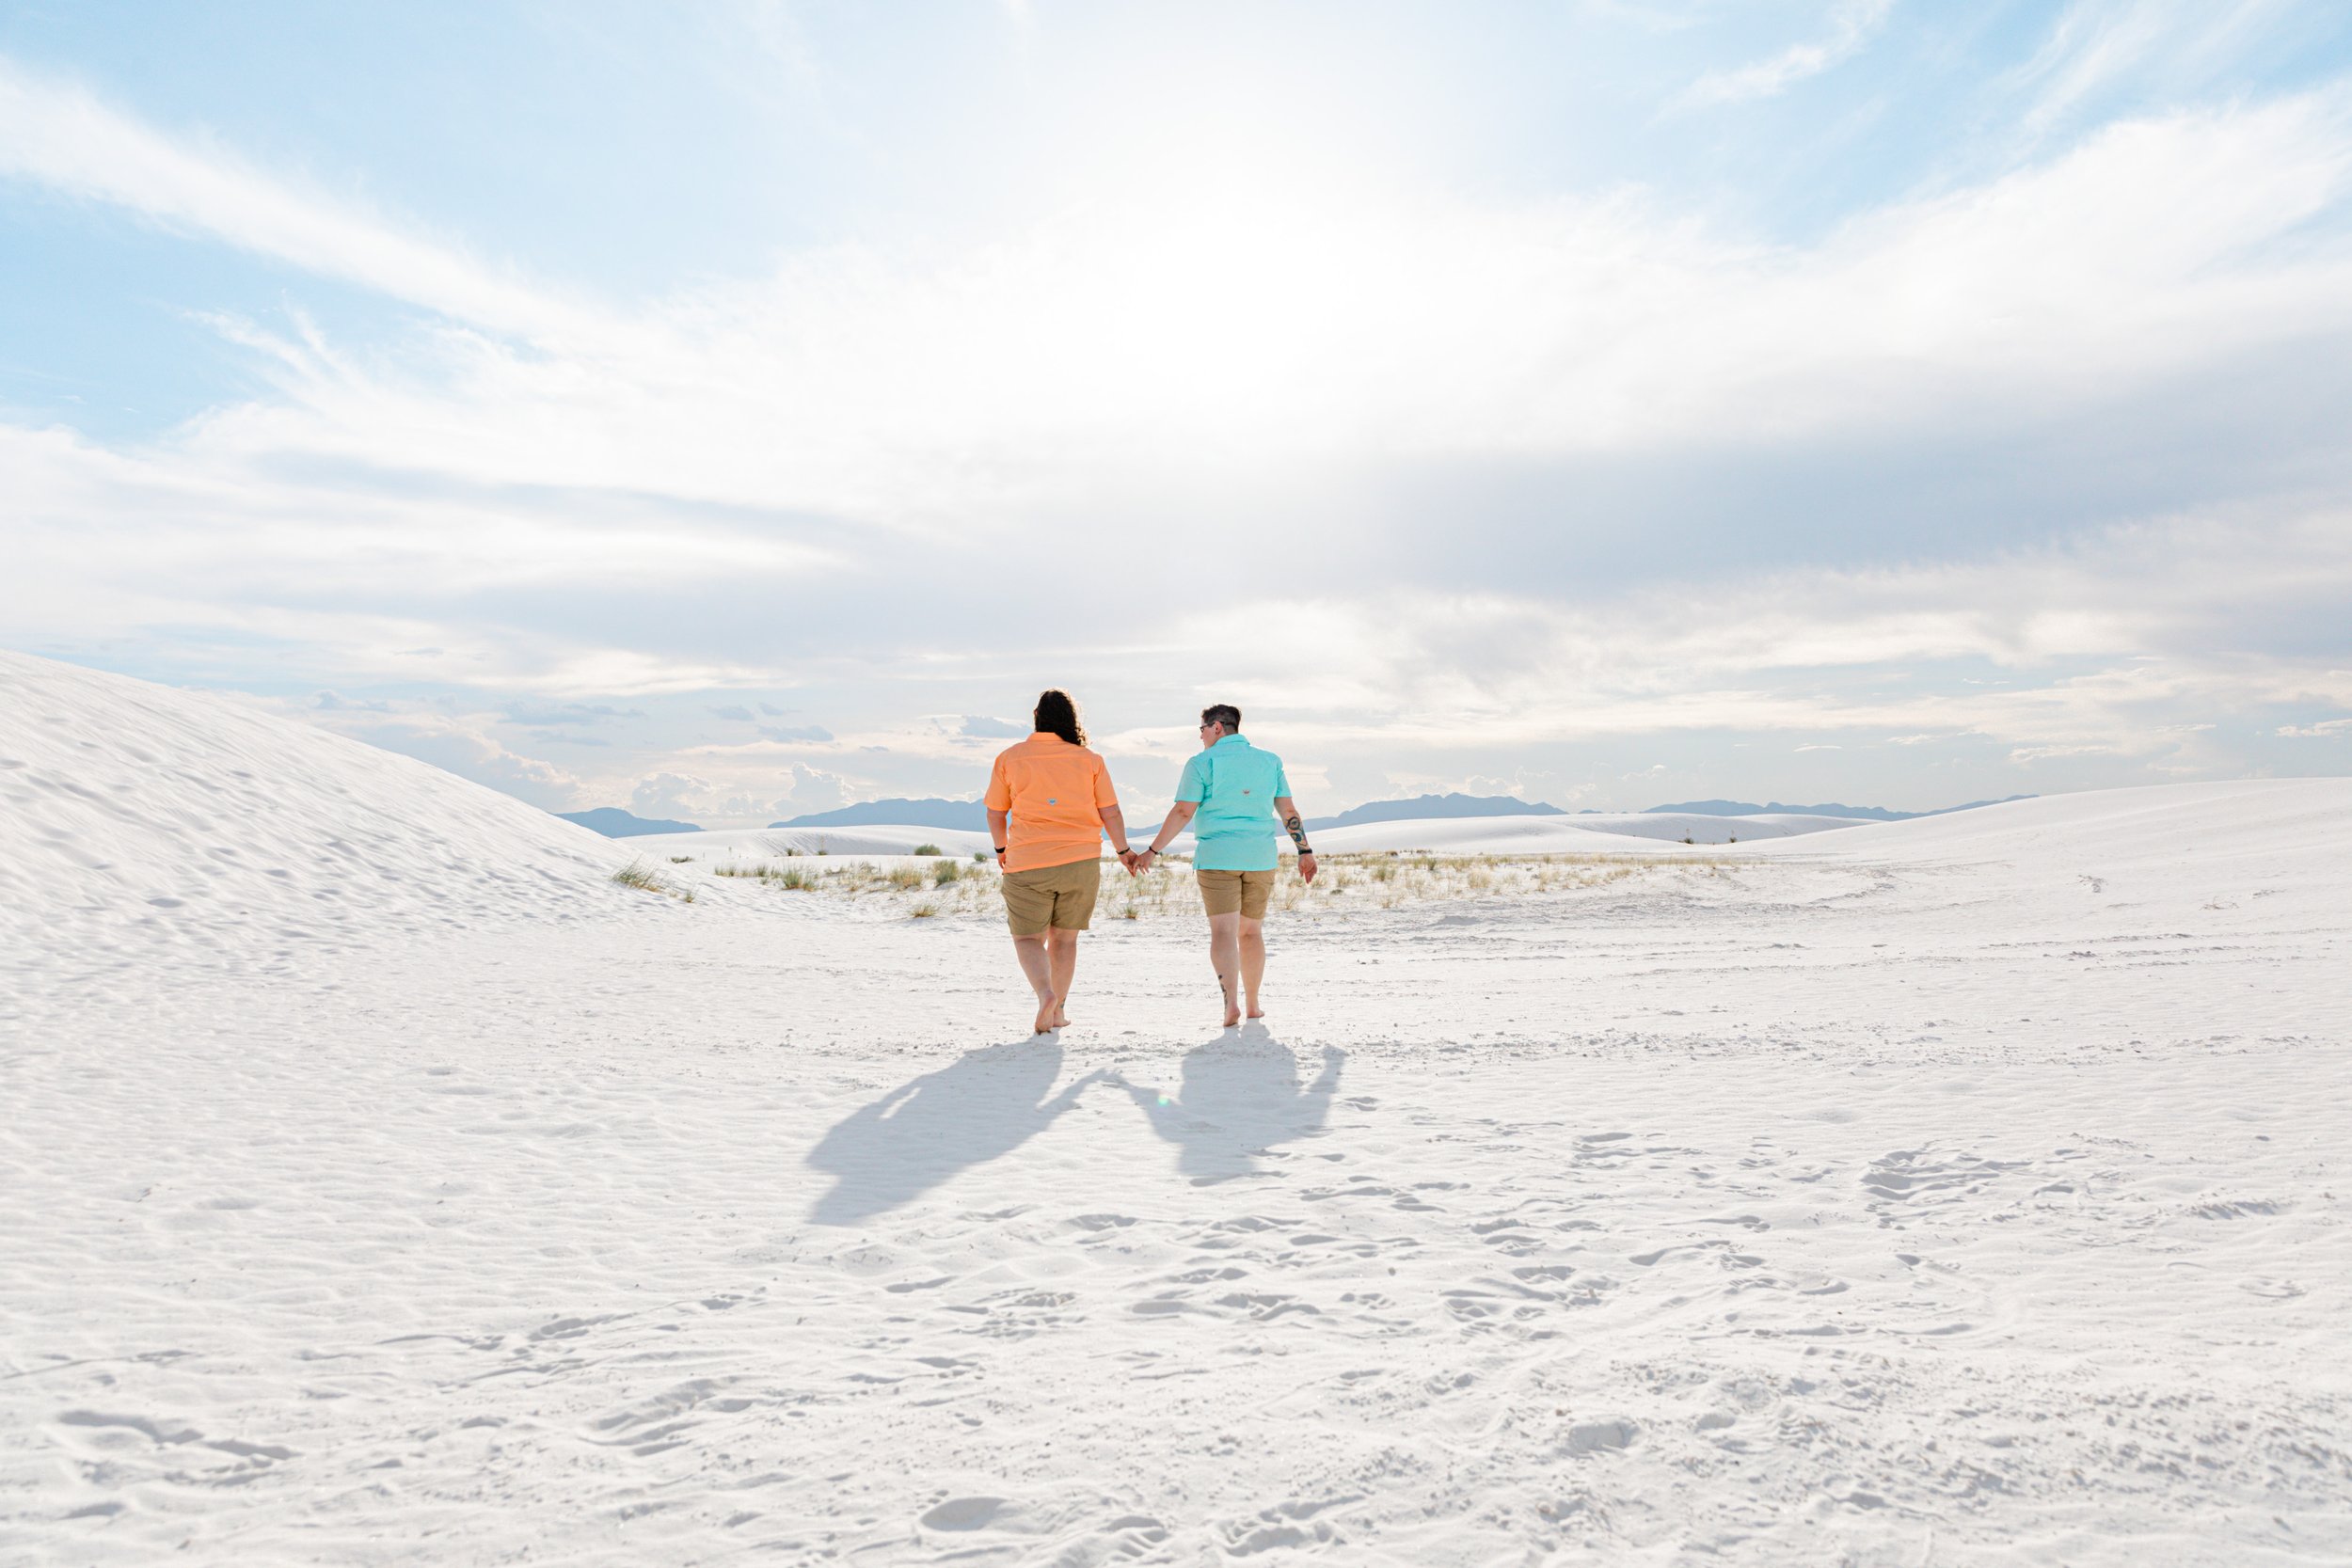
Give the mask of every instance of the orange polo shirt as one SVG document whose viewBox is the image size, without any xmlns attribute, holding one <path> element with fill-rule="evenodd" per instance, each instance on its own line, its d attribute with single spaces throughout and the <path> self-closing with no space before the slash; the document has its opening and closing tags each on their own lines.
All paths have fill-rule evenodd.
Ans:
<svg viewBox="0 0 2352 1568">
<path fill-rule="evenodd" d="M 1097 753 L 1041 731 L 1003 752 L 995 760 L 983 802 L 987 810 L 1010 812 L 1005 870 L 1024 871 L 1099 859 L 1102 830 L 1098 809 L 1118 804 L 1105 764 Z"/>
</svg>

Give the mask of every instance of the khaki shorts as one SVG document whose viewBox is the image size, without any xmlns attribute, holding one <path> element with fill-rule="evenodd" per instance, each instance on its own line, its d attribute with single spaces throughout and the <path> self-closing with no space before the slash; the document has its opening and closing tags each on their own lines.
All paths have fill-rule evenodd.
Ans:
<svg viewBox="0 0 2352 1568">
<path fill-rule="evenodd" d="M 1100 885 L 1100 860 L 1091 858 L 1060 865 L 1003 873 L 1001 883 L 1011 933 L 1016 937 L 1036 936 L 1049 927 L 1080 932 L 1089 929 Z"/>
<path fill-rule="evenodd" d="M 1274 870 L 1252 871 L 1196 869 L 1196 877 L 1207 913 L 1212 916 L 1237 913 L 1250 920 L 1262 920 L 1265 915 L 1278 873 Z"/>
</svg>

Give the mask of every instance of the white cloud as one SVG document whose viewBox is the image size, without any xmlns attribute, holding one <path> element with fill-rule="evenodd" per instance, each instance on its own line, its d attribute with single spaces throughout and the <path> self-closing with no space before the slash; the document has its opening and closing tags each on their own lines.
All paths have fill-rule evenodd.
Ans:
<svg viewBox="0 0 2352 1568">
<path fill-rule="evenodd" d="M 1472 499 L 1381 513 L 1392 475 L 1413 464 L 1477 474 L 1606 459 L 1732 473 L 1805 457 L 1824 496 L 1849 489 L 1852 458 L 1927 441 L 1957 450 L 2201 395 L 2224 369 L 2243 384 L 2307 389 L 2352 325 L 2352 89 L 2140 117 L 1964 188 L 1892 203 L 1804 246 L 1718 231 L 1635 194 L 1505 204 L 1374 182 L 1325 189 L 1234 164 L 1225 179 L 1140 190 L 959 251 L 839 247 L 631 310 L 585 304 L 470 261 L 460 249 L 0 63 L 0 168 L 413 302 L 448 319 L 400 342 L 355 350 L 306 325 L 217 324 L 266 376 L 265 392 L 136 448 L 0 424 L 11 568 L 35 584 L 7 610 L 12 641 L 145 648 L 222 679 L 283 662 L 312 682 L 408 681 L 561 696 L 775 689 L 833 678 L 921 692 L 841 740 L 797 723 L 745 747 L 688 749 L 650 777 L 592 781 L 691 816 L 873 791 L 871 778 L 809 770 L 793 753 L 961 768 L 981 741 L 1026 729 L 961 708 L 1013 705 L 1069 667 L 1135 717 L 1098 743 L 1141 764 L 1182 754 L 1184 727 L 1137 727 L 1228 695 L 1325 745 L 1484 751 L 1592 737 L 1760 730 L 1991 740 L 2021 756 L 2209 754 L 2183 725 L 2271 703 L 2352 704 L 2345 679 L 2262 641 L 2281 613 L 2352 595 L 2333 433 L 2288 455 L 2319 501 L 2246 506 L 2025 553 L 1913 528 L 1899 501 L 1874 526 L 1923 555 L 1900 569 L 1684 574 L 1674 588 L 1617 594 L 1521 539 L 1482 540 Z M 588 784 L 439 731 L 421 743 L 548 798 Z M 2227 434 L 2196 443 L 2197 476 L 2213 494 L 2257 487 Z M 1224 550 L 1263 555 L 1205 610 L 1188 562 Z M 2056 514 L 2105 454 L 2058 452 L 2043 495 Z M 2010 690 L 1893 675 L 1973 661 L 2017 676 Z M 1547 514 L 1524 533 L 1614 542 L 1598 517 Z M 1068 616 L 1026 628 L 1009 583 Z M 1883 7 L 1836 13 L 1866 33 Z"/>
<path fill-rule="evenodd" d="M 830 809 L 876 793 L 842 776 L 797 761 L 778 765 L 774 759 L 694 753 L 695 772 L 663 768 L 628 781 L 610 780 L 580 786 L 582 795 L 608 800 L 626 794 L 631 811 L 644 816 L 693 821 L 704 827 L 763 826 L 780 818 Z"/>
<path fill-rule="evenodd" d="M 661 772 L 642 779 L 632 790 L 630 809 L 640 816 L 659 818 L 687 819 L 708 801 L 711 786 L 707 781 L 693 776 Z"/>
<path fill-rule="evenodd" d="M 655 648 L 600 645 L 542 627 L 526 636 L 462 608 L 507 593 L 557 600 L 626 584 L 641 588 L 749 572 L 820 577 L 836 569 L 827 552 L 720 525 L 688 521 L 599 527 L 577 499 L 539 507 L 514 500 L 382 485 L 374 476 L 290 475 L 217 458 L 182 443 L 133 453 L 107 451 L 61 429 L 32 431 L 0 422 L 0 469 L 9 473 L 8 542 L 12 566 L 43 591 L 18 596 L 8 610 L 8 635 L 22 646 L 64 646 L 166 627 L 179 656 L 202 659 L 244 644 L 299 650 L 309 677 L 444 682 L 561 695 L 690 690 L 745 684 L 746 670 L 724 659 L 680 658 Z"/>
<path fill-rule="evenodd" d="M 77 198 L 120 206 L 174 230 L 202 234 L 326 276 L 348 280 L 467 321 L 504 330 L 559 334 L 579 323 L 574 311 L 540 288 L 501 276 L 454 248 L 415 236 L 405 227 L 324 193 L 302 190 L 198 137 L 170 138 L 73 85 L 42 78 L 0 56 L 0 173 L 33 180 Z"/>
<path fill-rule="evenodd" d="M 479 337 L 447 339 L 431 378 L 334 365 L 293 344 L 278 401 L 225 411 L 190 436 L 193 450 L 220 461 L 262 463 L 297 453 L 499 483 L 603 487 L 739 505 L 798 506 L 874 522 L 1005 526 L 1036 507 L 1206 463 L 1224 472 L 1272 460 L 1350 467 L 1379 458 L 1628 451 L 1671 442 L 1736 443 L 1952 420 L 2013 426 L 2259 345 L 2352 328 L 2352 253 L 2321 235 L 2282 255 L 2262 248 L 2344 202 L 2352 173 L 2352 130 L 2333 101 L 2306 99 L 2125 124 L 2059 159 L 1954 195 L 1885 209 L 1805 251 L 1762 249 L 1617 200 L 1495 209 L 1407 193 L 1330 209 L 1297 192 L 1237 190 L 1177 212 L 1151 207 L 1071 214 L 1016 241 L 932 266 L 858 252 L 803 258 L 769 282 L 717 286 L 603 331 L 594 353 L 518 353 Z"/>
<path fill-rule="evenodd" d="M 1722 105 L 1777 96 L 1797 83 L 1820 74 L 1857 55 L 1883 25 L 1894 0 L 1840 0 L 1830 8 L 1829 30 L 1823 38 L 1796 44 L 1772 56 L 1730 70 L 1708 73 L 1692 83 L 1677 100 L 1682 106 Z"/>
<path fill-rule="evenodd" d="M 805 763 L 795 762 L 787 768 L 790 784 L 784 796 L 775 802 L 775 810 L 799 815 L 832 809 L 850 803 L 859 794 L 854 785 L 842 775 L 817 768 Z"/>
<path fill-rule="evenodd" d="M 17 172 L 177 223 L 206 190 L 211 230 L 503 332 L 443 331 L 371 358 L 339 352 L 313 331 L 230 326 L 275 380 L 271 398 L 216 411 L 152 461 L 228 489 L 266 472 L 340 464 L 474 488 L 429 509 L 480 573 L 611 566 L 721 574 L 739 564 L 815 571 L 829 555 L 756 527 L 662 516 L 559 531 L 483 499 L 523 486 L 724 507 L 801 508 L 874 528 L 1009 528 L 1040 507 L 1165 489 L 1167 475 L 1268 465 L 1348 472 L 1398 457 L 1489 459 L 1754 442 L 1952 422 L 2012 427 L 2258 346 L 2352 329 L 2352 248 L 2318 231 L 2289 251 L 2265 248 L 2346 199 L 2352 139 L 2342 93 L 2148 119 L 2114 128 L 2064 156 L 1951 195 L 1888 207 L 1807 249 L 1763 247 L 1620 198 L 1496 207 L 1403 188 L 1301 189 L 1239 166 L 1225 180 L 1067 212 L 1022 234 L 945 258 L 850 248 L 797 256 L 768 279 L 709 285 L 632 314 L 556 305 L 544 290 L 485 283 L 425 242 L 275 184 L 216 150 L 183 147 L 72 90 L 9 73 L 7 124 L 39 128 L 62 114 L 82 132 L 43 131 L 12 155 Z M 332 540 L 338 560 L 395 548 L 415 514 L 376 498 L 347 508 Z M 308 224 L 339 236 L 332 246 L 270 239 Z"/>
<path fill-rule="evenodd" d="M 2275 733 L 2280 736 L 2296 737 L 2311 737 L 2352 736 L 2352 717 L 2317 721 L 2307 725 L 2291 725 L 2280 727 Z"/>
<path fill-rule="evenodd" d="M 523 800 L 550 812 L 581 807 L 583 780 L 561 767 L 511 751 L 487 732 L 496 716 L 485 714 L 461 715 L 347 708 L 317 709 L 301 716 L 324 721 L 340 733 L 422 761 Z"/>
<path fill-rule="evenodd" d="M 2175 93 L 2201 87 L 2240 57 L 2242 45 L 2293 8 L 2278 0 L 2074 0 L 2061 14 L 2042 49 L 2013 75 L 2012 84 L 2034 99 L 2020 121 L 2029 138 L 2045 135 L 2109 94 L 2152 82 Z"/>
<path fill-rule="evenodd" d="M 1496 593 L 1454 596 L 1401 594 L 1368 603 L 1315 601 L 1272 615 L 1258 602 L 1199 612 L 1178 640 L 1189 646 L 1250 650 L 1198 673 L 1225 681 L 1245 707 L 1270 706 L 1320 745 L 1358 745 L 1406 731 L 1433 750 L 1514 749 L 1549 741 L 1680 733 L 1884 731 L 1908 741 L 1976 735 L 2055 754 L 2146 755 L 2190 742 L 2206 713 L 2312 703 L 2352 705 L 2352 673 L 2293 649 L 2304 634 L 2289 630 L 2282 650 L 2266 653 L 2239 634 L 2217 653 L 2217 615 L 2328 628 L 2352 595 L 2352 513 L 2331 509 L 2282 519 L 2226 515 L 2114 529 L 2074 545 L 1898 569 L 1793 572 L 1705 591 L 1680 584 L 1583 609 Z M 2006 686 L 1891 675 L 1920 662 L 1934 668 L 1998 668 L 2017 677 Z M 1289 673 L 1303 667 L 1326 673 L 1304 686 Z"/>
</svg>

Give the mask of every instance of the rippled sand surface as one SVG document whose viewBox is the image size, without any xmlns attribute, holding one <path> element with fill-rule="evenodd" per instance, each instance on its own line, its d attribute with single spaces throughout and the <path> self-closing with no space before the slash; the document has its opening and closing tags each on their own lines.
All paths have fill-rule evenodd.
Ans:
<svg viewBox="0 0 2352 1568">
<path fill-rule="evenodd" d="M 664 863 L 670 895 L 608 881 L 632 853 L 411 764 L 180 694 L 10 658 L 0 705 L 7 954 L 0 979 L 0 1561 L 67 1562 L 1677 1563 L 2322 1564 L 2352 1555 L 2352 783 L 2287 782 L 2087 794 L 1628 866 L 1627 874 L 1379 906 L 1365 883 L 1278 915 L 1265 1024 L 1227 1033 L 1188 919 L 1105 920 L 1087 942 L 1072 1030 L 1034 1039 L 1002 935 L 980 910 L 911 919 L 906 897 L 807 895 Z"/>
</svg>

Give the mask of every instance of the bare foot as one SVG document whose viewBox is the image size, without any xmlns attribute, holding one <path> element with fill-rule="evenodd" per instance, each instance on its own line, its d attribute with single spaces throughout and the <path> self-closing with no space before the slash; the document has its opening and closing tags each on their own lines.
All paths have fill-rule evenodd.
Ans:
<svg viewBox="0 0 2352 1568">
<path fill-rule="evenodd" d="M 1070 1022 L 1065 1009 L 1057 999 L 1055 1006 L 1052 1026 L 1057 1029 L 1069 1027 Z"/>
<path fill-rule="evenodd" d="M 1263 1010 L 1253 1002 L 1248 1007 L 1246 1016 L 1251 1020 L 1262 1020 L 1265 1015 Z"/>
<path fill-rule="evenodd" d="M 1034 1034 L 1046 1034 L 1057 1027 L 1057 1018 L 1059 1007 L 1059 999 L 1049 993 L 1042 999 L 1034 1022 Z"/>
<path fill-rule="evenodd" d="M 1238 1004 L 1229 1001 L 1226 1005 L 1224 1020 L 1224 1026 L 1228 1028 L 1235 1027 L 1240 1023 L 1242 1016 L 1241 1009 Z"/>
</svg>

